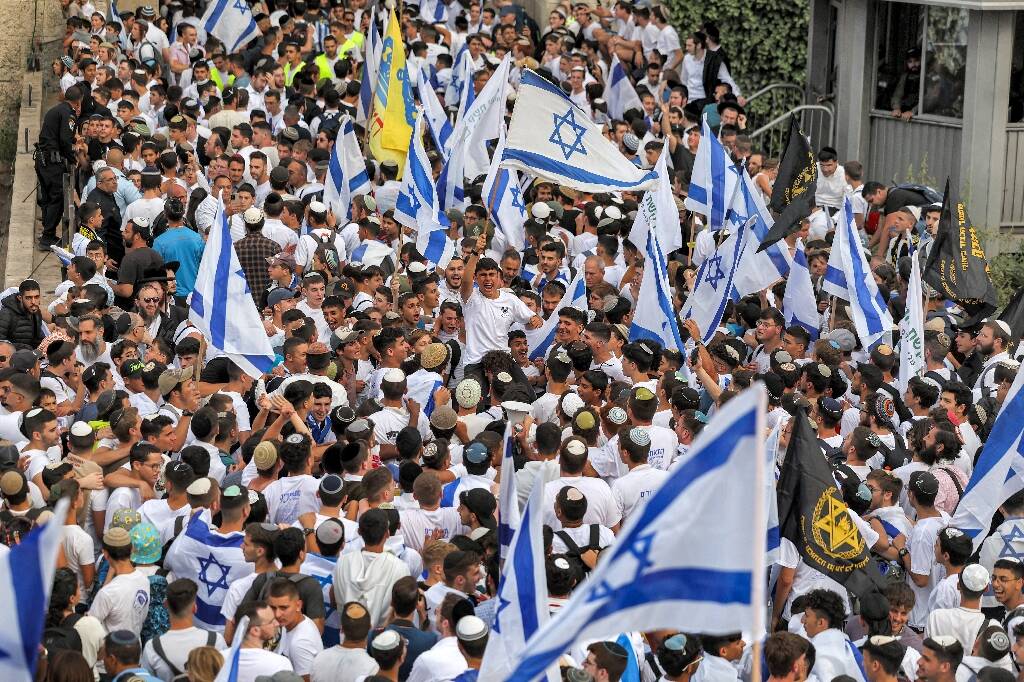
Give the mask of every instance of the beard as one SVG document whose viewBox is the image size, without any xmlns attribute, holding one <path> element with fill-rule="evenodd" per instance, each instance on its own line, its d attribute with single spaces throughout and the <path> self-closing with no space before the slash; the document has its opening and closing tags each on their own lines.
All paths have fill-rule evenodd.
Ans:
<svg viewBox="0 0 1024 682">
<path fill-rule="evenodd" d="M 986 345 L 981 345 L 979 342 L 977 349 L 982 355 L 989 356 L 993 354 L 994 348 L 994 344 L 990 343 Z"/>
<path fill-rule="evenodd" d="M 157 311 L 152 315 L 148 313 L 145 309 L 139 307 L 138 313 L 147 327 L 153 323 L 159 315 L 159 311 Z"/>
<path fill-rule="evenodd" d="M 85 341 L 79 341 L 79 348 L 81 352 L 82 358 L 87 364 L 91 364 L 96 361 L 101 353 L 100 344 L 98 341 L 91 342 Z"/>
</svg>

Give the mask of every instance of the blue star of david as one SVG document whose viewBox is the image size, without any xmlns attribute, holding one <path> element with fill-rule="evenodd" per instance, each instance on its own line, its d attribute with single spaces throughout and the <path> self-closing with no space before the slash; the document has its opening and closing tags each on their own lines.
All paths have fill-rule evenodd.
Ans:
<svg viewBox="0 0 1024 682">
<path fill-rule="evenodd" d="M 227 577 L 231 567 L 220 564 L 211 552 L 208 558 L 199 557 L 200 570 L 198 578 L 207 588 L 208 596 L 212 596 L 216 589 L 221 589 L 228 590 L 229 586 L 227 582 Z M 212 566 L 220 571 L 220 576 L 215 579 L 211 579 L 208 575 Z"/>
<path fill-rule="evenodd" d="M 637 562 L 633 579 L 628 582 L 632 583 L 641 580 L 646 570 L 654 566 L 654 562 L 650 559 L 650 553 L 653 547 L 654 535 L 653 533 L 645 537 L 636 538 L 624 551 L 635 558 Z M 604 601 L 623 587 L 614 587 L 605 579 L 593 589 L 588 601 L 593 602 Z M 612 561 L 618 560 L 618 556 L 612 558 Z"/>
<path fill-rule="evenodd" d="M 244 271 L 240 269 L 234 273 L 242 278 L 243 282 L 245 282 L 245 293 L 247 294 L 251 293 L 250 289 L 248 285 L 248 280 L 246 279 Z"/>
<path fill-rule="evenodd" d="M 1020 559 L 1024 558 L 1022 555 L 1015 550 L 1012 544 L 1015 540 L 1020 542 L 1024 542 L 1024 532 L 1018 527 L 1014 526 L 1012 530 L 1009 534 L 1001 534 L 1000 536 L 1003 542 L 1003 546 L 999 555 L 1000 558 L 1009 557 Z"/>
<path fill-rule="evenodd" d="M 708 268 L 705 276 L 705 280 L 713 289 L 717 290 L 717 286 L 718 282 L 726 277 L 724 272 L 721 267 L 722 257 L 717 253 L 707 260 Z"/>
<path fill-rule="evenodd" d="M 512 187 L 510 191 L 512 198 L 512 206 L 518 209 L 521 216 L 526 214 L 526 209 L 521 197 L 522 197 L 522 193 L 519 187 Z"/>
<path fill-rule="evenodd" d="M 559 147 L 567 162 L 576 153 L 587 155 L 586 149 L 582 144 L 582 139 L 587 129 L 575 121 L 574 109 L 570 106 L 562 116 L 553 113 L 554 126 L 548 141 Z M 575 133 L 575 141 L 567 142 L 563 139 L 562 132 L 563 126 L 568 126 L 570 130 L 570 138 Z"/>
<path fill-rule="evenodd" d="M 419 199 L 416 192 L 412 191 L 414 192 L 410 192 L 410 199 L 412 211 L 414 216 L 418 213 L 423 204 Z"/>
<path fill-rule="evenodd" d="M 504 610 L 511 605 L 510 601 L 504 598 L 503 594 L 499 593 L 498 597 L 499 601 L 499 604 L 494 616 L 494 621 L 492 627 L 493 631 L 500 634 L 501 630 L 501 615 Z"/>
<path fill-rule="evenodd" d="M 322 576 L 318 575 L 312 575 L 322 587 L 326 587 L 333 584 L 333 576 L 331 575 Z"/>
</svg>

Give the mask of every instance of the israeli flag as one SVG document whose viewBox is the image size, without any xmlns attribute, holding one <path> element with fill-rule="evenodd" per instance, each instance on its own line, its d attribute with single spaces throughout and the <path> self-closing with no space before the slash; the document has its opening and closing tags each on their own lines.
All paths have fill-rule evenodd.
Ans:
<svg viewBox="0 0 1024 682">
<path fill-rule="evenodd" d="M 812 342 L 817 340 L 820 330 L 820 315 L 817 308 L 817 302 L 808 266 L 804 245 L 802 239 L 798 239 L 791 269 L 787 280 L 783 302 L 783 313 L 787 327 L 796 325 L 805 329 L 809 334 Z"/>
<path fill-rule="evenodd" d="M 174 540 L 165 557 L 164 567 L 172 571 L 177 578 L 188 578 L 198 585 L 195 616 L 196 626 L 206 630 L 222 631 L 226 622 L 221 609 L 230 584 L 253 573 L 253 564 L 246 561 L 242 552 L 243 532 L 233 532 L 225 535 L 211 528 L 203 519 L 203 510 L 196 510 L 192 515 L 184 531 Z"/>
<path fill-rule="evenodd" d="M 773 225 L 774 221 L 763 201 L 760 192 L 745 169 L 737 164 L 730 167 L 730 173 L 737 173 L 739 177 L 727 217 L 728 223 L 735 228 L 753 218 L 750 231 L 736 280 L 736 289 L 740 296 L 762 291 L 788 275 L 792 261 L 786 244 L 777 242 L 763 251 L 758 251 L 762 241 Z"/>
<path fill-rule="evenodd" d="M 432 262 L 445 267 L 455 252 L 454 243 L 446 236 L 451 223 L 445 214 L 440 210 L 427 156 L 422 139 L 423 115 L 416 117 L 410 142 L 403 179 L 403 185 L 397 198 L 394 219 L 401 224 L 417 230 L 416 248 L 418 252 Z"/>
<path fill-rule="evenodd" d="M 513 430 L 510 419 L 506 424 L 503 442 L 503 453 L 501 465 L 501 470 L 508 475 L 501 476 L 499 489 L 498 532 L 500 557 L 503 561 L 511 549 L 516 534 L 521 525 L 521 514 L 518 501 L 518 492 L 515 472 Z M 544 489 L 544 485 L 537 482 L 534 486 L 534 492 L 538 488 Z M 538 514 L 538 521 L 543 518 L 543 514 Z"/>
<path fill-rule="evenodd" d="M 519 180 L 519 174 L 516 170 L 500 167 L 500 160 L 504 147 L 504 130 L 499 135 L 499 141 L 481 191 L 487 208 L 496 227 L 504 236 L 508 247 L 521 251 L 525 248 L 525 222 L 527 218 L 524 193 Z"/>
<path fill-rule="evenodd" d="M 420 7 L 420 18 L 429 25 L 440 23 L 447 23 L 448 19 L 448 8 L 442 0 L 422 0 Z"/>
<path fill-rule="evenodd" d="M 452 103 L 461 100 L 461 95 L 463 91 L 463 83 L 466 77 L 467 69 L 470 77 L 475 70 L 473 66 L 472 58 L 468 48 L 468 41 L 465 41 L 454 57 L 451 71 L 452 75 L 445 93 L 445 103 Z"/>
<path fill-rule="evenodd" d="M 422 413 L 429 418 L 436 407 L 434 399 L 434 393 L 445 384 L 440 374 L 421 368 L 407 376 L 407 397 L 422 407 Z"/>
<path fill-rule="evenodd" d="M 22 538 L 21 542 L 7 550 L 0 558 L 0 599 L 10 615 L 0 625 L 0 679 L 11 682 L 30 682 L 34 680 L 40 645 L 45 626 L 48 604 L 60 546 L 63 538 L 63 518 L 67 515 L 68 500 L 60 500 L 54 512 L 54 518 L 41 526 L 35 528 Z"/>
<path fill-rule="evenodd" d="M 108 7 L 108 21 L 121 25 L 118 38 L 120 48 L 123 50 L 128 44 L 128 34 L 124 27 L 124 22 L 120 15 L 118 5 L 116 0 L 110 0 Z"/>
<path fill-rule="evenodd" d="M 647 193 L 640 204 L 629 238 L 633 244 L 644 247 L 644 264 L 640 290 L 629 332 L 630 341 L 650 339 L 669 349 L 678 350 L 684 347 L 680 335 L 668 279 L 666 255 L 660 241 L 661 234 L 666 232 L 671 236 L 679 231 L 675 206 L 671 199 L 671 193 L 666 164 L 667 143 L 657 165 L 658 178 L 656 189 Z"/>
<path fill-rule="evenodd" d="M 529 350 L 529 359 L 533 360 L 545 357 L 554 343 L 558 320 L 558 313 L 563 307 L 571 306 L 584 311 L 588 310 L 587 294 L 582 267 L 568 286 L 565 294 L 541 327 L 534 329 L 527 329 L 526 333 Z"/>
<path fill-rule="evenodd" d="M 975 553 L 980 548 L 987 535 L 994 513 L 1007 498 L 1024 488 L 1024 394 L 1024 373 L 1018 369 L 1015 379 L 997 416 L 991 432 L 981 451 L 971 476 L 949 525 L 961 529 L 972 538 Z"/>
<path fill-rule="evenodd" d="M 480 92 L 465 109 L 460 110 L 460 115 L 456 124 L 455 141 L 463 140 L 464 151 L 463 172 L 465 178 L 471 179 L 487 173 L 490 163 L 488 152 L 488 142 L 498 137 L 504 130 L 504 117 L 506 108 L 508 85 L 511 68 L 511 53 L 508 53 L 492 74 Z M 473 92 L 471 77 L 468 91 Z"/>
<path fill-rule="evenodd" d="M 657 173 L 638 168 L 618 150 L 615 144 L 603 136 L 601 127 L 596 124 L 556 86 L 531 70 L 524 70 L 512 117 L 501 165 L 537 175 L 551 181 L 586 192 L 608 192 L 645 190 L 653 187 L 657 179 Z"/>
<path fill-rule="evenodd" d="M 365 266 L 373 265 L 379 266 L 388 258 L 394 254 L 393 248 L 378 241 L 370 240 L 362 243 L 354 249 L 350 257 L 351 261 L 362 263 Z"/>
<path fill-rule="evenodd" d="M 832 295 L 849 301 L 856 332 L 864 348 L 870 348 L 891 332 L 893 321 L 886 304 L 879 291 L 861 244 L 858 232 L 853 220 L 853 213 L 850 203 L 847 198 L 837 215 L 835 235 L 822 289 Z"/>
<path fill-rule="evenodd" d="M 621 120 L 626 110 L 633 109 L 643 112 L 642 103 L 626 72 L 625 68 L 621 63 L 616 55 L 613 55 L 610 69 L 608 86 L 605 92 L 605 99 L 607 104 L 609 117 Z"/>
<path fill-rule="evenodd" d="M 728 154 L 717 138 L 712 132 L 705 115 L 702 121 L 702 133 L 691 175 L 691 180 L 684 204 L 687 209 L 705 216 L 707 228 L 716 231 L 726 226 L 726 213 L 730 205 L 740 175 L 730 168 L 734 166 Z"/>
<path fill-rule="evenodd" d="M 222 42 L 230 54 L 260 34 L 250 7 L 245 0 L 212 0 L 201 20 L 201 24 L 208 34 L 212 34 Z"/>
<path fill-rule="evenodd" d="M 334 646 L 340 642 L 340 613 L 336 606 L 332 606 L 333 581 L 334 571 L 337 564 L 337 557 L 327 557 L 311 552 L 307 552 L 305 559 L 300 567 L 300 573 L 313 577 L 320 584 L 323 594 L 325 615 L 322 639 L 325 647 Z"/>
<path fill-rule="evenodd" d="M 327 176 L 324 185 L 324 202 L 331 207 L 336 216 L 351 217 L 351 201 L 353 196 L 370 193 L 371 185 L 355 130 L 354 120 L 346 114 L 341 120 L 340 133 L 333 147 L 329 162 Z"/>
<path fill-rule="evenodd" d="M 362 76 L 360 82 L 360 91 L 356 109 L 356 121 L 361 124 L 366 124 L 372 112 L 374 87 L 376 83 L 381 55 L 382 41 L 380 34 L 377 29 L 376 16 L 376 5 L 371 8 L 371 15 L 366 42 L 366 52 Z"/>
<path fill-rule="evenodd" d="M 696 274 L 694 288 L 683 307 L 682 319 L 694 319 L 701 331 L 703 343 L 710 342 L 721 322 L 728 301 L 736 296 L 734 283 L 738 266 L 745 248 L 752 221 L 752 218 L 721 244 L 713 255 L 704 261 Z"/>
<path fill-rule="evenodd" d="M 749 501 L 761 497 L 764 477 L 764 416 L 767 405 L 763 385 L 757 384 L 723 405 L 695 442 L 689 456 L 627 520 L 615 543 L 605 551 L 589 579 L 577 588 L 569 602 L 528 640 L 523 657 L 507 680 L 535 680 L 565 651 L 580 641 L 614 637 L 624 631 L 664 628 L 711 634 L 744 631 L 763 637 L 766 520 L 763 505 L 750 505 Z"/>
<path fill-rule="evenodd" d="M 479 682 L 500 682 L 513 678 L 509 675 L 524 652 L 526 643 L 549 618 L 543 537 L 543 527 L 545 486 L 539 482 L 534 485 L 522 515 L 521 521 L 512 539 L 499 583 L 497 596 L 498 606 L 479 672 Z M 519 511 L 514 492 L 511 498 L 511 507 Z M 506 477 L 514 481 L 515 477 L 502 475 L 503 492 Z M 502 466 L 513 466 L 511 461 L 505 461 Z"/>
<path fill-rule="evenodd" d="M 923 374 L 926 370 L 924 343 L 924 316 L 922 282 L 919 258 L 913 256 L 911 273 L 907 291 L 905 315 L 899 323 L 900 335 L 900 359 L 898 377 L 898 383 L 901 391 L 906 392 L 911 377 Z"/>
<path fill-rule="evenodd" d="M 453 127 L 437 95 L 432 88 L 427 75 L 425 71 L 421 69 L 421 75 L 418 88 L 418 93 L 423 109 L 423 114 L 435 146 L 443 159 L 447 160 L 450 148 L 449 140 L 453 131 Z"/>
<path fill-rule="evenodd" d="M 261 315 L 257 309 L 231 240 L 229 223 L 222 200 L 218 199 L 217 214 L 209 234 L 190 301 L 189 319 L 204 335 L 211 347 L 225 354 L 255 380 L 270 371 L 275 363 L 275 355 L 265 331 Z"/>
</svg>

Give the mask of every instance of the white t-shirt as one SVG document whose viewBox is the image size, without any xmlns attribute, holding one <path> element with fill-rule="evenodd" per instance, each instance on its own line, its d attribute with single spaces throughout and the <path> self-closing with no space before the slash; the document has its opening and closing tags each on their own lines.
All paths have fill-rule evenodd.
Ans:
<svg viewBox="0 0 1024 682">
<path fill-rule="evenodd" d="M 544 523 L 554 530 L 560 529 L 561 525 L 555 516 L 554 509 L 556 495 L 563 487 L 570 486 L 577 488 L 586 498 L 588 505 L 582 521 L 584 525 L 596 523 L 611 528 L 618 524 L 622 518 L 612 495 L 610 488 L 606 482 L 598 478 L 578 476 L 563 476 L 546 484 L 545 489 L 544 511 L 545 517 Z"/>
<path fill-rule="evenodd" d="M 400 524 L 408 546 L 421 553 L 426 540 L 430 538 L 435 529 L 441 529 L 440 539 L 448 541 L 454 536 L 466 532 L 466 528 L 463 524 L 456 508 L 452 507 L 442 507 L 435 510 L 409 509 L 400 512 Z"/>
<path fill-rule="evenodd" d="M 475 288 L 463 305 L 466 333 L 466 348 L 465 365 L 477 364 L 487 351 L 496 350 L 506 350 L 508 346 L 508 333 L 514 323 L 526 324 L 535 315 L 511 290 L 501 289 L 497 298 L 491 299 L 485 297 Z"/>
<path fill-rule="evenodd" d="M 186 662 L 191 650 L 197 647 L 206 646 L 210 632 L 194 627 L 177 630 L 171 630 L 159 636 L 161 647 L 164 654 L 170 662 L 179 671 L 184 671 Z M 155 652 L 152 639 L 145 644 L 142 654 L 141 664 L 154 675 L 167 682 L 173 678 L 172 670 L 164 660 Z M 215 633 L 215 639 L 214 646 L 219 649 L 227 647 L 221 633 Z"/>
<path fill-rule="evenodd" d="M 925 638 L 941 636 L 953 636 L 961 643 L 965 651 L 973 651 L 975 642 L 979 631 L 987 619 L 979 609 L 972 609 L 960 606 L 955 608 L 935 610 L 928 615 L 924 633 Z"/>
<path fill-rule="evenodd" d="M 678 444 L 678 438 L 673 430 L 660 426 L 652 425 L 643 429 L 650 435 L 651 441 L 648 463 L 652 468 L 667 470 L 675 456 Z"/>
<path fill-rule="evenodd" d="M 930 576 L 929 584 L 924 587 L 918 587 L 908 575 L 907 580 L 916 597 L 915 605 L 909 617 L 909 624 L 914 627 L 924 627 L 926 623 L 930 596 L 936 585 L 945 575 L 945 570 L 935 559 L 935 543 L 939 532 L 949 523 L 950 517 L 944 512 L 940 512 L 940 516 L 923 519 L 919 519 L 912 530 L 907 545 L 910 553 L 911 573 Z"/>
<path fill-rule="evenodd" d="M 63 530 L 63 548 L 68 568 L 75 572 L 78 577 L 80 589 L 85 589 L 81 572 L 81 567 L 85 565 L 92 565 L 95 560 L 95 548 L 92 536 L 78 525 L 64 525 Z"/>
<path fill-rule="evenodd" d="M 590 543 L 591 529 L 592 524 L 584 524 L 580 526 L 572 528 L 562 528 L 557 532 L 565 532 L 576 545 L 581 548 L 586 546 Z M 614 542 L 615 536 L 609 528 L 598 524 L 598 542 L 601 549 L 608 547 Z M 552 541 L 552 554 L 564 553 L 568 550 L 568 546 L 558 534 L 554 534 Z"/>
<path fill-rule="evenodd" d="M 627 518 L 634 509 L 646 498 L 652 495 L 660 486 L 668 476 L 668 471 L 653 468 L 648 464 L 642 464 L 631 470 L 625 475 L 615 480 L 611 485 L 612 495 L 623 519 Z"/>
<path fill-rule="evenodd" d="M 277 651 L 288 658 L 291 662 L 294 671 L 300 675 L 310 674 L 315 658 L 323 649 L 322 639 L 318 628 L 310 618 L 304 617 L 302 621 L 291 630 L 282 629 L 280 642 Z"/>
<path fill-rule="evenodd" d="M 230 585 L 221 607 L 220 613 L 227 620 L 233 620 L 238 607 L 259 574 L 252 573 L 240 579 L 233 581 Z"/>
<path fill-rule="evenodd" d="M 118 630 L 128 630 L 136 633 L 140 632 L 149 610 L 150 596 L 149 580 L 146 574 L 137 569 L 130 573 L 116 576 L 99 590 L 89 610 L 89 614 L 99 620 L 109 633 Z"/>
<path fill-rule="evenodd" d="M 237 682 L 254 682 L 257 676 L 270 676 L 279 671 L 293 671 L 293 667 L 288 658 L 279 654 L 261 649 L 249 648 L 242 648 L 239 653 L 237 673 Z M 230 661 L 234 652 L 230 648 L 220 651 L 226 662 Z"/>
<path fill-rule="evenodd" d="M 309 474 L 290 476 L 276 480 L 265 488 L 263 492 L 268 508 L 268 521 L 275 523 L 293 524 L 301 514 L 308 512 L 315 512 L 319 507 L 316 496 L 320 482 Z"/>
<path fill-rule="evenodd" d="M 341 679 L 348 680 L 357 680 L 363 677 L 376 674 L 379 670 L 379 664 L 363 649 L 345 648 L 339 645 L 323 650 L 314 660 L 310 678 L 311 682 L 336 682 Z M 344 671 L 340 677 L 338 671 Z"/>
<path fill-rule="evenodd" d="M 782 616 L 787 619 L 791 617 L 791 604 L 798 597 L 815 589 L 827 589 L 839 595 L 843 601 L 846 613 L 850 612 L 849 598 L 847 590 L 840 584 L 819 571 L 809 566 L 802 560 L 796 547 L 791 541 L 783 537 L 780 541 L 780 551 L 778 563 L 781 567 L 795 569 L 792 587 L 783 612 Z"/>
</svg>

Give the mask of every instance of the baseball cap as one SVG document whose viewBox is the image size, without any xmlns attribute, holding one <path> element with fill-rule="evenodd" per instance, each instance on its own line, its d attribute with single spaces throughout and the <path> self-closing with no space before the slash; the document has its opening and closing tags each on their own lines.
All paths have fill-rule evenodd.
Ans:
<svg viewBox="0 0 1024 682">
<path fill-rule="evenodd" d="M 268 295 L 267 299 L 268 307 L 272 307 L 280 302 L 294 298 L 295 294 L 292 290 L 284 287 L 279 287 L 272 290 Z"/>
<path fill-rule="evenodd" d="M 834 341 L 842 352 L 852 352 L 856 347 L 856 336 L 849 330 L 840 328 L 832 331 L 825 335 L 825 340 Z"/>
<path fill-rule="evenodd" d="M 266 258 L 267 263 L 271 265 L 279 264 L 291 270 L 295 268 L 295 259 L 293 254 L 286 252 L 279 252 L 272 256 Z"/>
<path fill-rule="evenodd" d="M 31 370 L 42 356 L 38 351 L 25 349 L 16 351 L 12 356 L 10 361 L 10 365 L 13 369 L 24 372 Z"/>
<path fill-rule="evenodd" d="M 461 503 L 478 517 L 482 523 L 487 519 L 492 520 L 497 507 L 497 503 L 495 497 L 488 491 L 482 488 L 473 488 L 473 489 L 462 491 L 459 497 Z"/>
<path fill-rule="evenodd" d="M 133 359 L 126 362 L 122 365 L 121 374 L 123 378 L 128 378 L 142 373 L 145 369 L 145 364 L 139 359 Z"/>
<path fill-rule="evenodd" d="M 360 340 L 365 336 L 365 332 L 361 331 L 347 330 L 339 328 L 334 331 L 331 336 L 329 342 L 332 351 L 336 351 L 343 346 L 348 343 Z"/>
<path fill-rule="evenodd" d="M 158 388 L 161 395 L 167 395 L 176 387 L 180 384 L 190 380 L 192 378 L 194 370 L 192 366 L 184 368 L 168 368 L 161 373 L 158 380 Z"/>
</svg>

